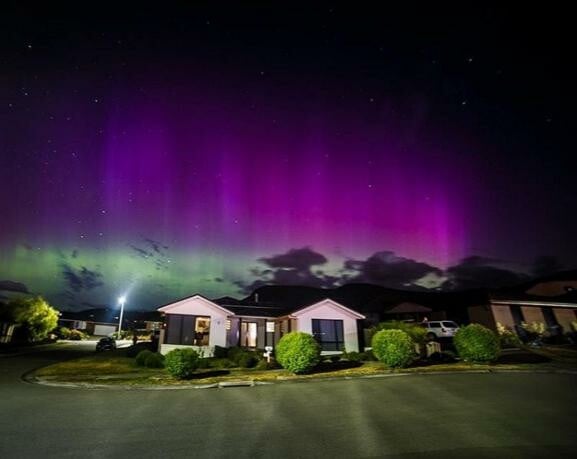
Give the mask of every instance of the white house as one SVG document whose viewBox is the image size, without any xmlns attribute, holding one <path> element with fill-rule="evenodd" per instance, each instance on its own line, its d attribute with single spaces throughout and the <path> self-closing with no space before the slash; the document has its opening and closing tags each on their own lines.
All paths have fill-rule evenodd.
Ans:
<svg viewBox="0 0 577 459">
<path fill-rule="evenodd" d="M 312 334 L 316 338 L 325 354 L 360 350 L 360 342 L 359 323 L 365 316 L 330 299 L 326 299 L 305 307 L 293 309 L 255 303 L 219 304 L 198 294 L 158 308 L 165 317 L 165 325 L 160 336 L 160 352 L 164 354 L 175 348 L 192 347 L 202 351 L 204 356 L 212 356 L 215 346 L 228 347 L 237 346 L 255 349 L 262 349 L 266 346 L 275 346 L 283 335 L 292 331 L 300 331 Z"/>
</svg>

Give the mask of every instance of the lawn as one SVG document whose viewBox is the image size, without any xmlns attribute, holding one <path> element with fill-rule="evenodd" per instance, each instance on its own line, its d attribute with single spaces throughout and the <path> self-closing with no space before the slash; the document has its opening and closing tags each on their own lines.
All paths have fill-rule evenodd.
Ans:
<svg viewBox="0 0 577 459">
<path fill-rule="evenodd" d="M 105 384 L 144 385 L 189 385 L 213 384 L 223 382 L 261 382 L 292 381 L 316 379 L 364 377 L 403 373 L 422 373 L 476 371 L 514 371 L 564 369 L 577 369 L 577 350 L 565 348 L 543 348 L 538 350 L 525 350 L 504 353 L 496 364 L 472 364 L 464 362 L 442 363 L 420 362 L 408 368 L 398 369 L 389 369 L 379 362 L 322 362 L 311 374 L 295 375 L 283 369 L 261 370 L 241 368 L 219 369 L 212 368 L 198 370 L 194 377 L 188 380 L 178 380 L 173 378 L 163 369 L 150 369 L 136 366 L 134 358 L 126 357 L 123 351 L 104 353 L 52 365 L 38 370 L 36 376 L 46 381 Z"/>
</svg>

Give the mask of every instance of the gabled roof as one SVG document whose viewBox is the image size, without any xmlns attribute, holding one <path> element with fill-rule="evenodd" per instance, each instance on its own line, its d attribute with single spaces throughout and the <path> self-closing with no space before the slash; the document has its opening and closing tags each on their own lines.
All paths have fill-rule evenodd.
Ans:
<svg viewBox="0 0 577 459">
<path fill-rule="evenodd" d="M 340 309 L 342 311 L 346 314 L 354 318 L 359 319 L 365 319 L 365 316 L 329 298 L 320 301 L 309 306 L 302 308 L 290 313 L 290 316 L 298 316 L 310 311 L 323 305 L 329 305 L 334 308 Z"/>
<path fill-rule="evenodd" d="M 180 306 L 188 301 L 196 299 L 200 299 L 206 304 L 222 312 L 227 314 L 234 315 L 234 313 L 230 310 L 221 306 L 205 297 L 199 294 L 196 294 L 191 296 L 187 297 L 157 308 L 158 311 L 166 313 L 170 313 L 171 310 L 176 308 Z"/>
</svg>

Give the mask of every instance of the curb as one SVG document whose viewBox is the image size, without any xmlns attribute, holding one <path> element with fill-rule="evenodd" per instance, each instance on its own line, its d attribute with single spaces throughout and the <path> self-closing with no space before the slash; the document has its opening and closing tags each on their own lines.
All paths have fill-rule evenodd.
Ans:
<svg viewBox="0 0 577 459">
<path fill-rule="evenodd" d="M 53 382 L 34 376 L 35 369 L 23 374 L 21 378 L 25 383 L 54 387 L 74 389 L 109 390 L 180 390 L 203 389 L 221 389 L 235 387 L 251 387 L 290 383 L 306 383 L 363 379 L 369 379 L 390 378 L 408 376 L 458 375 L 463 374 L 495 374 L 516 373 L 539 374 L 554 374 L 577 375 L 577 370 L 559 369 L 542 370 L 486 369 L 479 370 L 449 371 L 427 372 L 409 372 L 374 374 L 374 375 L 295 379 L 289 378 L 270 381 L 240 380 L 206 384 L 165 386 L 161 385 L 136 385 L 121 384 L 113 385 L 86 383 L 60 382 Z"/>
</svg>

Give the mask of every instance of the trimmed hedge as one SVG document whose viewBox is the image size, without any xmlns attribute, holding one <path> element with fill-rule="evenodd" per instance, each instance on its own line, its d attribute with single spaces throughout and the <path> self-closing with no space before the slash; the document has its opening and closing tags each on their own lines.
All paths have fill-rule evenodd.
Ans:
<svg viewBox="0 0 577 459">
<path fill-rule="evenodd" d="M 165 366 L 170 375 L 179 379 L 187 379 L 191 377 L 196 369 L 199 367 L 200 354 L 193 349 L 175 349 L 166 354 L 165 359 Z"/>
<path fill-rule="evenodd" d="M 397 368 L 407 367 L 413 360 L 415 356 L 415 347 L 412 339 L 406 332 L 396 329 L 388 329 L 377 332 L 372 339 L 372 351 L 378 360 L 390 367 Z"/>
<path fill-rule="evenodd" d="M 456 349 L 460 357 L 465 361 L 477 363 L 484 363 L 494 361 L 497 359 L 500 353 L 500 346 L 499 337 L 491 330 L 479 324 L 471 324 L 459 329 L 455 335 L 453 341 Z"/>
<path fill-rule="evenodd" d="M 294 373 L 305 373 L 309 371 L 319 363 L 321 350 L 320 346 L 312 335 L 302 332 L 290 332 L 283 336 L 278 343 L 275 351 L 276 359 L 282 367 Z"/>
<path fill-rule="evenodd" d="M 145 367 L 150 368 L 163 368 L 164 366 L 164 356 L 159 353 L 150 353 L 146 358 L 144 364 Z"/>
<path fill-rule="evenodd" d="M 153 354 L 153 352 L 149 350 L 146 349 L 141 351 L 137 354 L 135 358 L 135 362 L 137 366 L 145 366 L 145 362 L 148 356 L 152 354 Z"/>
</svg>

